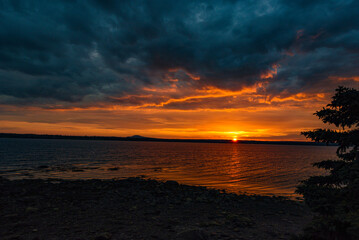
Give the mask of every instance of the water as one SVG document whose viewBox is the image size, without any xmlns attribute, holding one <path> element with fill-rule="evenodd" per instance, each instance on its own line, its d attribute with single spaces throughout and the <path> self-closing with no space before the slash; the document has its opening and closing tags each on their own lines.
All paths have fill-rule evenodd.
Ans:
<svg viewBox="0 0 359 240">
<path fill-rule="evenodd" d="M 312 163 L 327 159 L 335 159 L 336 147 L 322 146 L 247 144 L 199 143 L 151 142 L 95 141 L 72 140 L 20 139 L 0 139 L 0 175 L 10 178 L 48 178 L 81 179 L 98 178 L 103 179 L 128 177 L 141 175 L 150 178 L 164 180 L 174 180 L 184 184 L 197 185 L 223 189 L 231 192 L 270 195 L 278 195 L 294 197 L 295 187 L 299 181 L 305 179 L 309 176 L 324 172 L 312 167 Z"/>
</svg>

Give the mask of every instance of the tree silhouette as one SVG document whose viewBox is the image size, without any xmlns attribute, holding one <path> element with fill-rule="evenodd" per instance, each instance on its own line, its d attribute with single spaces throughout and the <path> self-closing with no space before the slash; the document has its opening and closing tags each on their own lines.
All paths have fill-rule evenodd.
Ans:
<svg viewBox="0 0 359 240">
<path fill-rule="evenodd" d="M 327 170 L 327 174 L 319 176 L 313 176 L 302 182 L 297 188 L 297 193 L 303 194 L 306 203 L 311 209 L 316 214 L 310 226 L 305 230 L 304 239 L 333 239 L 337 240 L 342 239 L 359 239 L 359 155 L 358 151 L 359 133 L 359 91 L 353 88 L 348 88 L 340 86 L 333 97 L 331 103 L 321 110 L 313 114 L 317 116 L 325 123 L 335 125 L 338 129 L 316 129 L 312 131 L 301 132 L 305 137 L 317 142 L 331 143 L 335 143 L 339 145 L 337 152 L 338 160 L 327 160 L 315 163 L 314 166 Z"/>
</svg>

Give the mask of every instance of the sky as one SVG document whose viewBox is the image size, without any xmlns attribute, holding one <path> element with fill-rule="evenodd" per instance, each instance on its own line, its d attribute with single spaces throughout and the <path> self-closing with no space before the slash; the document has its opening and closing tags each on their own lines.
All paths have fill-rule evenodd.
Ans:
<svg viewBox="0 0 359 240">
<path fill-rule="evenodd" d="M 343 0 L 306 0 L 280 1 L 275 0 L 241 1 L 191 1 L 89 0 L 85 1 L 29 0 L 1 0 L 0 5 L 0 132 L 75 135 L 121 136 L 140 135 L 150 137 L 198 139 L 229 139 L 234 138 L 260 140 L 305 140 L 300 131 L 324 126 L 313 114 L 329 103 L 337 85 L 359 88 L 359 1 Z"/>
</svg>

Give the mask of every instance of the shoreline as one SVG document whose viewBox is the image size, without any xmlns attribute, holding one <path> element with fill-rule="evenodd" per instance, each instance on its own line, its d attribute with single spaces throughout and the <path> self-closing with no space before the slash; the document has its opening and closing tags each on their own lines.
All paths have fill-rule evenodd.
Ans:
<svg viewBox="0 0 359 240">
<path fill-rule="evenodd" d="M 301 202 L 290 200 L 284 197 L 252 195 L 238 195 L 204 187 L 183 185 L 173 181 L 163 182 L 149 179 L 135 178 L 130 178 L 118 180 L 95 180 L 32 179 L 10 180 L 0 177 L 0 203 L 2 207 L 0 211 L 0 235 L 7 239 L 125 239 L 255 239 L 290 239 L 301 232 L 304 226 L 311 221 L 312 216 L 308 208 Z"/>
<path fill-rule="evenodd" d="M 154 180 L 160 182 L 171 181 L 176 181 L 180 184 L 198 187 L 204 187 L 217 190 L 224 192 L 250 196 L 254 195 L 274 197 L 286 198 L 297 201 L 303 201 L 302 196 L 295 193 L 295 192 L 283 194 L 269 191 L 264 192 L 248 191 L 243 190 L 239 191 L 235 191 L 218 186 L 210 186 L 199 183 L 190 183 L 175 179 L 152 176 L 146 174 L 136 175 L 127 175 L 122 172 L 118 175 L 119 171 L 124 170 L 122 166 L 85 166 L 82 164 L 65 164 L 61 165 L 52 166 L 46 165 L 40 165 L 36 167 L 32 167 L 15 169 L 0 170 L 0 177 L 2 177 L 11 180 L 34 179 L 43 179 L 43 180 L 56 178 L 57 179 L 74 181 L 79 180 L 89 180 L 93 179 L 102 180 L 121 180 L 134 177 L 149 180 Z"/>
</svg>

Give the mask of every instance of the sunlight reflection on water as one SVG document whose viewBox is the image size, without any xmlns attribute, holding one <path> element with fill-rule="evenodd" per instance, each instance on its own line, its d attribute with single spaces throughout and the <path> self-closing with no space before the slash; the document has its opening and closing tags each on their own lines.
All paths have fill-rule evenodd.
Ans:
<svg viewBox="0 0 359 240">
<path fill-rule="evenodd" d="M 143 175 L 150 178 L 165 180 L 174 180 L 184 184 L 197 185 L 223 189 L 232 192 L 245 192 L 254 194 L 294 196 L 295 187 L 299 181 L 321 172 L 317 169 L 312 167 L 312 163 L 326 159 L 335 158 L 336 147 L 318 146 L 284 145 L 250 144 L 197 143 L 135 142 L 95 141 L 26 139 L 0 139 L 0 175 L 12 178 L 16 177 L 82 179 L 98 178 L 103 179 L 120 178 Z"/>
</svg>

